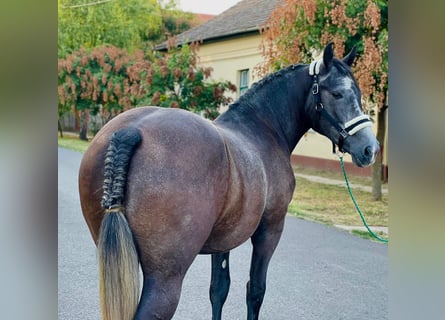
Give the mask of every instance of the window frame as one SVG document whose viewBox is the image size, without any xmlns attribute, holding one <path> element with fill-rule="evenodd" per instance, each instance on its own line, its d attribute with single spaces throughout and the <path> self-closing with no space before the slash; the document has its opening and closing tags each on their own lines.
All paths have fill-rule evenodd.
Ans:
<svg viewBox="0 0 445 320">
<path fill-rule="evenodd" d="M 247 91 L 249 87 L 249 77 L 250 71 L 247 67 L 246 69 L 242 69 L 238 71 L 239 90 L 239 96 L 243 95 L 245 91 Z"/>
</svg>

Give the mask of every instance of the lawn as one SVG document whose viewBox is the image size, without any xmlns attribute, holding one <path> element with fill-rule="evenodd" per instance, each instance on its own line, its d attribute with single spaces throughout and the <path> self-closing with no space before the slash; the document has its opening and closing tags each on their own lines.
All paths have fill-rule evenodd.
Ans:
<svg viewBox="0 0 445 320">
<path fill-rule="evenodd" d="M 296 188 L 288 210 L 290 214 L 305 219 L 331 225 L 363 226 L 363 224 L 345 187 L 325 184 L 313 182 L 296 176 Z M 388 226 L 388 194 L 384 194 L 381 201 L 375 201 L 372 197 L 372 193 L 353 189 L 352 191 L 357 202 L 369 226 Z M 324 171 L 302 168 L 294 168 L 295 172 L 311 175 L 316 175 L 338 180 L 344 180 L 343 174 L 339 172 Z M 359 184 L 367 186 L 372 186 L 371 178 L 363 177 L 349 176 L 350 183 Z M 352 233 L 366 238 L 367 233 L 354 231 Z M 387 188 L 386 184 L 382 187 Z"/>
<path fill-rule="evenodd" d="M 297 177 L 296 182 L 297 186 L 292 200 L 289 206 L 289 212 L 299 217 L 321 222 L 331 225 L 337 224 L 352 225 L 362 225 L 361 219 L 358 215 L 346 189 L 342 187 L 312 182 L 305 179 Z M 374 201 L 371 193 L 353 189 L 353 193 L 369 225 L 380 226 L 388 226 L 388 195 L 383 195 L 382 201 Z"/>
<path fill-rule="evenodd" d="M 85 152 L 89 145 L 89 142 L 81 140 L 76 136 L 69 135 L 65 134 L 64 138 L 58 137 L 58 146 L 59 146 L 76 151 L 79 151 L 83 153 Z"/>
</svg>

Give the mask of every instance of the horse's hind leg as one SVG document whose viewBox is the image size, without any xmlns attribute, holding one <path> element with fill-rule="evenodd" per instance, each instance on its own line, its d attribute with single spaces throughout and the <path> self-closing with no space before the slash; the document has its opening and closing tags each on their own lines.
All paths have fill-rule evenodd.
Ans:
<svg viewBox="0 0 445 320">
<path fill-rule="evenodd" d="M 225 253 L 212 254 L 212 262 L 211 283 L 209 292 L 212 305 L 212 320 L 221 320 L 221 316 L 223 304 L 224 304 L 228 294 L 230 285 L 229 259 L 229 255 L 230 251 Z"/>
<path fill-rule="evenodd" d="M 247 284 L 247 294 L 246 298 L 248 315 L 247 316 L 247 320 L 255 320 L 259 319 L 259 313 L 263 300 L 266 288 L 266 278 L 268 266 L 273 253 L 279 241 L 281 235 L 283 224 L 275 225 L 272 227 L 268 226 L 266 222 L 262 221 L 254 234 L 251 238 L 253 248 L 250 272 L 250 279 Z"/>
<path fill-rule="evenodd" d="M 167 278 L 165 278 L 161 275 L 148 275 L 144 274 L 143 288 L 139 304 L 134 320 L 168 320 L 172 318 L 179 302 L 183 276 L 178 276 Z"/>
</svg>

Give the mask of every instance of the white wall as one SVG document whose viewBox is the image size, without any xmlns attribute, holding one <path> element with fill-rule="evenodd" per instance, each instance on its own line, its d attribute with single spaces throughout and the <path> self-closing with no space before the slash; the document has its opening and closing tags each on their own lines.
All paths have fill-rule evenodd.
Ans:
<svg viewBox="0 0 445 320">
<path fill-rule="evenodd" d="M 205 66 L 211 66 L 213 69 L 212 78 L 216 80 L 227 80 L 235 84 L 239 89 L 238 71 L 245 69 L 249 69 L 249 87 L 254 82 L 258 81 L 258 78 L 254 78 L 254 68 L 263 61 L 259 48 L 261 40 L 259 35 L 248 35 L 241 38 L 230 39 L 201 45 L 199 53 L 200 59 L 200 63 Z M 231 95 L 234 100 L 238 97 L 238 93 Z M 221 111 L 225 111 L 224 107 Z"/>
</svg>

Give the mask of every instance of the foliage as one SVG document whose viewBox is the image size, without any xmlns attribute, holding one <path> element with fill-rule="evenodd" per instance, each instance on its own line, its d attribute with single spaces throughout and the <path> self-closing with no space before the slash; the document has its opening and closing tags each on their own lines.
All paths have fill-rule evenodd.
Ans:
<svg viewBox="0 0 445 320">
<path fill-rule="evenodd" d="M 381 108 L 385 106 L 388 83 L 388 34 L 387 30 L 388 14 L 387 1 L 383 0 L 282 0 L 282 2 L 271 15 L 263 32 L 263 41 L 262 50 L 267 62 L 258 71 L 263 73 L 270 69 L 277 69 L 297 61 L 310 62 L 314 50 L 319 52 L 328 42 L 333 41 L 335 49 L 335 54 L 341 57 L 356 45 L 358 58 L 354 66 L 354 74 L 365 98 L 376 103 Z"/>
<path fill-rule="evenodd" d="M 157 0 L 104 0 L 100 1 L 84 0 L 58 0 L 58 47 L 59 57 L 63 57 L 83 47 L 89 49 L 105 44 L 110 44 L 120 48 L 126 48 L 131 51 L 135 48 L 139 48 L 144 40 L 149 39 L 154 35 L 159 33 L 161 26 L 161 7 Z"/>
<path fill-rule="evenodd" d="M 138 105 L 144 98 L 146 93 L 140 77 L 144 74 L 140 71 L 149 68 L 149 62 L 144 59 L 141 51 L 136 51 L 132 54 L 128 54 L 125 49 L 121 49 L 111 46 L 103 46 L 93 49 L 90 53 L 84 49 L 76 51 L 69 55 L 64 59 L 59 59 L 58 64 L 58 84 L 59 112 L 61 107 L 72 106 L 77 110 L 91 110 L 93 114 L 99 112 L 99 107 L 102 106 L 102 111 L 107 112 L 111 115 L 129 108 L 134 105 Z"/>
<path fill-rule="evenodd" d="M 171 0 L 164 4 L 165 1 L 154 0 L 58 0 L 58 33 L 59 59 L 81 48 L 89 49 L 107 44 L 121 48 L 125 48 L 131 52 L 135 49 L 152 49 L 154 43 L 158 43 L 165 40 L 169 37 L 180 33 L 194 26 L 194 15 L 177 9 L 176 1 Z"/>
<path fill-rule="evenodd" d="M 178 9 L 176 1 L 170 0 L 163 7 L 161 11 L 161 15 L 162 23 L 161 30 L 157 39 L 152 39 L 158 42 L 167 40 L 170 37 L 181 33 L 195 26 L 195 18 L 193 13 L 184 12 Z"/>
<path fill-rule="evenodd" d="M 228 81 L 215 81 L 209 79 L 213 70 L 210 66 L 206 68 L 198 66 L 197 49 L 196 45 L 190 46 L 184 46 L 180 49 L 171 49 L 169 54 L 157 59 L 153 65 L 151 71 L 152 77 L 148 80 L 152 97 L 151 103 L 155 105 L 185 109 L 197 113 L 201 113 L 207 118 L 214 119 L 219 115 L 218 108 L 221 104 L 228 105 L 232 100 L 224 96 L 225 91 L 236 92 L 236 87 Z"/>
<path fill-rule="evenodd" d="M 109 120 L 113 116 L 129 108 L 150 104 L 160 106 L 186 109 L 197 113 L 201 113 L 206 117 L 213 119 L 219 114 L 217 108 L 222 104 L 228 104 L 231 100 L 223 95 L 227 90 L 236 91 L 236 87 L 228 81 L 209 81 L 212 68 L 203 68 L 198 66 L 195 46 L 185 46 L 180 49 L 172 49 L 168 54 L 149 59 L 145 56 L 141 50 L 136 50 L 130 54 L 124 49 L 120 49 L 113 46 L 100 46 L 89 52 L 84 49 L 79 50 L 58 61 L 58 85 L 59 115 L 72 108 L 76 110 L 88 110 L 94 114 L 101 112 L 105 120 Z"/>
</svg>

